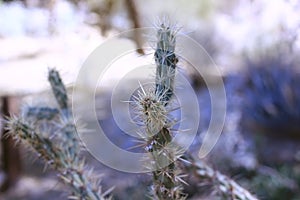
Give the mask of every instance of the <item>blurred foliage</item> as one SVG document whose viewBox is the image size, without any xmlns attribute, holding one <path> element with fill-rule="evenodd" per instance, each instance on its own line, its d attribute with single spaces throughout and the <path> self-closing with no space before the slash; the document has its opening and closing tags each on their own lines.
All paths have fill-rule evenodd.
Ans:
<svg viewBox="0 0 300 200">
<path fill-rule="evenodd" d="M 299 187 L 300 181 L 299 160 L 295 157 L 299 151 L 300 133 L 300 75 L 297 52 L 293 50 L 291 43 L 287 44 L 280 44 L 265 52 L 259 52 L 255 58 L 251 58 L 246 59 L 246 69 L 244 74 L 241 78 L 240 88 L 240 92 L 242 96 L 240 127 L 246 138 L 251 143 L 251 147 L 255 153 L 259 163 L 253 172 L 242 171 L 241 175 L 244 179 L 246 184 L 250 185 L 250 191 L 254 191 L 260 199 L 269 199 L 276 200 L 289 199 L 293 200 L 300 199 L 300 191 Z M 230 174 L 237 174 L 233 168 Z"/>
<path fill-rule="evenodd" d="M 242 109 L 243 117 L 243 123 L 250 126 L 248 128 L 265 133 L 278 134 L 278 136 L 290 137 L 293 136 L 300 138 L 300 123 L 299 125 L 300 117 L 300 79 L 299 72 L 297 71 L 297 64 L 293 61 L 290 62 L 280 55 L 273 57 L 263 57 L 257 62 L 248 61 L 248 73 L 245 80 L 246 86 L 243 92 L 245 96 L 244 105 Z"/>
<path fill-rule="evenodd" d="M 251 179 L 251 187 L 261 199 L 266 199 L 279 200 L 286 199 L 295 200 L 300 198 L 300 192 L 299 188 L 300 180 L 300 174 L 298 170 L 298 173 L 296 168 L 299 168 L 299 166 L 284 165 L 280 166 L 273 166 L 273 168 L 268 167 L 263 170 Z"/>
</svg>

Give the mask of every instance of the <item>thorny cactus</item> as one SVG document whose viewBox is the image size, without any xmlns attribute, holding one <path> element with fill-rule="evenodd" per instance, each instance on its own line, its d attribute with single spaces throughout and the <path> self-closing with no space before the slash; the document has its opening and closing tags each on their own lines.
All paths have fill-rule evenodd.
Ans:
<svg viewBox="0 0 300 200">
<path fill-rule="evenodd" d="M 144 140 L 144 144 L 145 150 L 149 152 L 150 157 L 146 164 L 149 169 L 152 170 L 153 184 L 151 193 L 153 199 L 166 200 L 186 199 L 188 195 L 183 192 L 184 185 L 187 185 L 185 178 L 188 174 L 193 176 L 196 175 L 200 184 L 202 178 L 208 179 L 217 186 L 216 188 L 229 198 L 244 200 L 258 200 L 234 181 L 204 164 L 197 164 L 193 161 L 187 159 L 182 149 L 177 145 L 172 143 L 173 137 L 172 128 L 174 121 L 169 113 L 173 110 L 172 99 L 174 88 L 174 82 L 176 70 L 176 66 L 178 59 L 175 53 L 176 38 L 177 30 L 164 23 L 158 28 L 157 35 L 157 43 L 154 56 L 156 64 L 156 70 L 155 89 L 147 90 L 142 86 L 132 102 L 136 116 L 143 128 L 140 133 L 141 136 Z"/>
<path fill-rule="evenodd" d="M 152 170 L 153 181 L 154 183 L 152 187 L 152 195 L 154 199 L 166 200 L 177 199 L 185 199 L 185 195 L 183 194 L 181 185 L 183 182 L 181 173 L 175 162 L 182 154 L 180 148 L 170 144 L 173 138 L 173 133 L 171 132 L 172 122 L 168 116 L 168 108 L 172 95 L 173 97 L 175 72 L 177 60 L 175 53 L 176 33 L 173 28 L 168 25 L 163 23 L 157 30 L 157 42 L 154 56 L 156 64 L 156 80 L 155 89 L 147 91 L 142 87 L 137 96 L 134 97 L 133 106 L 143 126 L 143 129 L 141 134 L 145 144 L 145 150 L 149 152 L 150 156 L 150 162 L 147 162 L 149 170 Z"/>
<path fill-rule="evenodd" d="M 248 129 L 254 130 L 265 133 L 274 134 L 281 137 L 296 137 L 300 138 L 300 123 L 299 125 L 300 117 L 300 74 L 297 70 L 295 62 L 285 60 L 285 58 L 279 55 L 280 56 L 264 56 L 257 62 L 249 62 L 248 64 L 249 68 L 246 80 L 245 88 L 243 88 L 244 98 L 242 110 L 242 121 Z"/>
<path fill-rule="evenodd" d="M 51 166 L 59 172 L 59 176 L 66 184 L 70 186 L 72 192 L 69 199 L 94 200 L 104 200 L 110 191 L 102 192 L 99 177 L 95 176 L 93 170 L 88 168 L 80 154 L 81 148 L 74 121 L 71 116 L 71 112 L 68 105 L 68 98 L 65 87 L 57 71 L 53 69 L 50 69 L 48 79 L 51 85 L 55 97 L 58 104 L 58 108 L 44 107 L 24 107 L 21 117 L 11 117 L 8 122 L 8 126 L 9 134 L 17 140 L 32 148 L 37 152 L 39 156 L 45 160 L 47 164 Z"/>
</svg>

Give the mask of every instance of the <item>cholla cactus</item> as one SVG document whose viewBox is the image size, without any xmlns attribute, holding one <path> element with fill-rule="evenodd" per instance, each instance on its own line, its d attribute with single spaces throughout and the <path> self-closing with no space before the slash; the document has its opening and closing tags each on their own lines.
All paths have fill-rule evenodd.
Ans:
<svg viewBox="0 0 300 200">
<path fill-rule="evenodd" d="M 99 177 L 94 175 L 92 170 L 87 167 L 80 155 L 81 148 L 77 134 L 77 131 L 68 106 L 68 100 L 66 90 L 58 73 L 55 69 L 50 69 L 48 78 L 52 87 L 53 92 L 59 106 L 58 108 L 42 107 L 24 107 L 21 117 L 12 117 L 8 122 L 8 126 L 9 134 L 19 141 L 34 149 L 47 163 L 59 172 L 59 177 L 70 186 L 72 193 L 70 197 L 71 199 L 92 200 L 104 200 L 109 191 L 103 193 L 100 186 Z"/>
<path fill-rule="evenodd" d="M 175 145 L 171 144 L 173 137 L 171 130 L 172 122 L 168 116 L 168 105 L 173 95 L 174 85 L 175 71 L 177 60 L 175 53 L 176 31 L 174 31 L 172 27 L 162 23 L 157 32 L 157 43 L 155 52 L 156 70 L 156 80 L 155 89 L 145 91 L 144 87 L 141 89 L 133 102 L 136 112 L 143 125 L 142 136 L 145 142 L 145 150 L 149 152 L 150 156 L 147 166 L 152 172 L 154 182 L 152 194 L 155 199 L 168 200 L 185 199 L 186 195 L 183 194 L 181 185 L 183 182 L 181 173 L 175 162 L 177 158 L 182 155 L 182 150 Z"/>
</svg>

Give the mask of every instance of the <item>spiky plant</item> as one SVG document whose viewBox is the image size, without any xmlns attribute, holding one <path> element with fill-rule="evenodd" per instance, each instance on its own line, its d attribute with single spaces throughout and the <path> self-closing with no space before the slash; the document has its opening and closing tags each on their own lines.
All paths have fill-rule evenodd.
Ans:
<svg viewBox="0 0 300 200">
<path fill-rule="evenodd" d="M 137 96 L 134 97 L 133 106 L 143 125 L 143 129 L 141 135 L 145 143 L 145 150 L 149 152 L 150 157 L 147 166 L 152 172 L 153 179 L 152 194 L 153 198 L 163 200 L 185 199 L 186 195 L 183 194 L 182 189 L 182 177 L 180 169 L 177 166 L 175 161 L 182 155 L 182 150 L 177 146 L 172 144 L 173 134 L 171 131 L 173 121 L 168 116 L 169 112 L 168 109 L 174 90 L 174 82 L 177 60 L 177 56 L 175 55 L 176 35 L 176 30 L 169 26 L 168 24 L 162 23 L 157 31 L 157 39 L 155 53 L 154 55 L 156 64 L 156 76 L 154 88 L 147 90 L 142 87 Z"/>
<path fill-rule="evenodd" d="M 69 108 L 67 92 L 58 72 L 54 69 L 50 69 L 48 79 L 51 85 L 53 93 L 57 102 L 58 106 L 53 108 L 47 107 L 25 106 L 22 111 L 20 117 L 9 117 L 7 129 L 9 130 L 8 134 L 9 134 L 18 141 L 28 146 L 37 152 L 38 156 L 44 159 L 46 163 L 59 172 L 59 176 L 71 189 L 70 199 L 93 200 L 104 200 L 109 193 L 109 191 L 102 193 L 99 176 L 95 176 L 93 170 L 88 167 L 85 162 L 80 153 L 81 147 L 78 137 L 76 128 Z"/>
</svg>

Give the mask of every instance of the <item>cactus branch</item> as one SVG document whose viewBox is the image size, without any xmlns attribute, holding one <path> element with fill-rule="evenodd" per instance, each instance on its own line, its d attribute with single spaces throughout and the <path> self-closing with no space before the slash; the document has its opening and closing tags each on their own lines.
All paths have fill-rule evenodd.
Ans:
<svg viewBox="0 0 300 200">
<path fill-rule="evenodd" d="M 162 23 L 157 32 L 157 43 L 155 53 L 154 55 L 157 68 L 156 69 L 156 91 L 157 95 L 161 96 L 161 100 L 167 104 L 170 100 L 173 94 L 174 81 L 175 75 L 175 70 L 178 60 L 175 54 L 176 36 L 176 31 Z"/>
<path fill-rule="evenodd" d="M 177 58 L 174 52 L 175 50 L 175 31 L 167 25 L 163 24 L 158 28 L 157 35 L 157 43 L 155 53 L 156 71 L 155 90 L 146 91 L 142 87 L 138 94 L 134 99 L 133 103 L 141 122 L 144 126 L 143 135 L 145 142 L 145 150 L 149 152 L 149 162 L 147 162 L 147 166 L 152 172 L 153 180 L 152 195 L 155 199 L 164 200 L 172 200 L 185 199 L 186 195 L 182 191 L 181 172 L 175 161 L 182 153 L 181 149 L 175 145 L 171 144 L 173 136 L 170 130 L 171 125 L 171 121 L 168 117 L 168 111 L 167 106 L 173 95 L 175 72 Z"/>
<path fill-rule="evenodd" d="M 58 103 L 59 108 L 41 107 L 25 107 L 20 118 L 12 117 L 8 120 L 8 133 L 14 138 L 32 148 L 37 152 L 39 156 L 45 160 L 47 164 L 51 166 L 59 172 L 59 177 L 68 185 L 69 185 L 72 191 L 70 198 L 72 199 L 91 200 L 104 200 L 109 191 L 104 193 L 101 190 L 101 186 L 96 176 L 94 176 L 93 171 L 89 169 L 80 155 L 81 148 L 75 124 L 68 106 L 68 98 L 65 87 L 57 71 L 53 69 L 50 69 L 48 79 L 51 85 L 53 93 Z"/>
<path fill-rule="evenodd" d="M 195 161 L 191 156 L 184 156 L 181 160 L 180 158 L 180 163 L 183 167 L 183 171 L 186 171 L 186 173 L 193 174 L 199 181 L 199 182 L 203 181 L 204 178 L 207 179 L 214 184 L 214 185 L 218 190 L 219 191 L 226 196 L 232 198 L 230 199 L 243 200 L 257 200 L 259 199 L 254 196 L 247 190 L 242 187 L 236 182 L 228 177 L 224 175 L 220 172 L 212 168 L 205 163 L 199 160 Z"/>
</svg>

